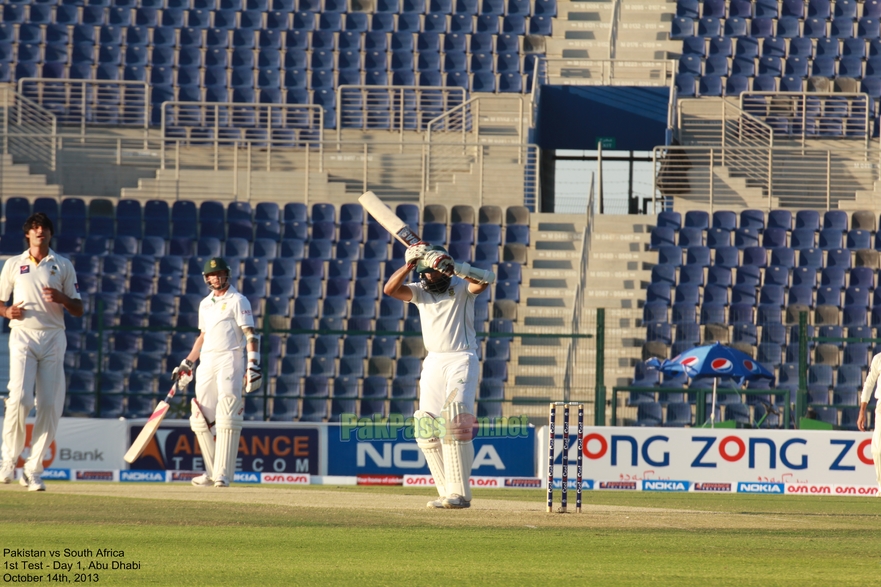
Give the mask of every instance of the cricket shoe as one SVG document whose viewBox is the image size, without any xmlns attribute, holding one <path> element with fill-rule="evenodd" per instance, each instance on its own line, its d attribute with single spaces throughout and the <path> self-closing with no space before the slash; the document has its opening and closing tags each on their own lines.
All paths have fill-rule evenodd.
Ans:
<svg viewBox="0 0 881 587">
<path fill-rule="evenodd" d="M 14 479 L 15 475 L 15 470 L 14 463 L 10 461 L 3 461 L 0 465 L 0 483 L 8 484 Z"/>
<path fill-rule="evenodd" d="M 442 499 L 439 499 L 435 500 L 431 500 L 427 502 L 426 507 L 430 509 L 443 509 L 444 505 Z"/>
<path fill-rule="evenodd" d="M 199 487 L 210 487 L 214 485 L 214 480 L 210 478 L 207 474 L 202 474 L 195 477 L 191 480 L 192 485 Z"/>
<path fill-rule="evenodd" d="M 22 475 L 19 481 L 21 485 L 25 487 L 30 491 L 34 492 L 41 491 L 45 491 L 46 487 L 39 474 L 34 474 L 28 475 L 24 469 L 22 469 Z"/>
<path fill-rule="evenodd" d="M 224 488 L 229 487 L 229 482 L 226 476 L 220 475 L 215 479 L 214 483 L 214 487 L 220 488 Z"/>
<path fill-rule="evenodd" d="M 460 495 L 456 494 L 452 494 L 445 498 L 444 497 L 442 504 L 444 508 L 449 509 L 463 509 L 470 508 L 470 501 L 465 499 Z"/>
</svg>

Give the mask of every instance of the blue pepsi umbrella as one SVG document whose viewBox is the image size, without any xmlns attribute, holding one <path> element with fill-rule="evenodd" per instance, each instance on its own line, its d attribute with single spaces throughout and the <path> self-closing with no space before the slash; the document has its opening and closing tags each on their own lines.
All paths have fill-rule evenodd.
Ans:
<svg viewBox="0 0 881 587">
<path fill-rule="evenodd" d="M 647 360 L 646 364 L 656 368 L 665 375 L 675 375 L 683 372 L 689 379 L 695 380 L 713 378 L 713 396 L 711 416 L 711 425 L 714 425 L 717 383 L 719 378 L 731 379 L 741 386 L 747 381 L 762 379 L 775 380 L 774 374 L 746 354 L 734 348 L 716 342 L 712 344 L 693 348 L 671 359 L 660 361 L 655 358 Z"/>
</svg>

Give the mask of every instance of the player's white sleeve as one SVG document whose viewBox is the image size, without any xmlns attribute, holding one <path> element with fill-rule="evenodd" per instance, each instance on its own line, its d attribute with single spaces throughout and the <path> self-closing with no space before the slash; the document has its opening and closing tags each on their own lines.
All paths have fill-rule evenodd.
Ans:
<svg viewBox="0 0 881 587">
<path fill-rule="evenodd" d="M 78 290 L 76 274 L 72 262 L 65 258 L 62 263 L 64 270 L 64 276 L 62 285 L 64 294 L 73 299 L 81 299 L 81 296 Z"/>
<path fill-rule="evenodd" d="M 875 391 L 878 379 L 881 374 L 881 353 L 874 356 L 871 362 L 869 371 L 865 380 L 861 395 L 861 403 L 868 403 Z"/>
<path fill-rule="evenodd" d="M 12 297 L 14 284 L 11 278 L 11 268 L 15 263 L 15 259 L 11 258 L 6 261 L 3 266 L 2 271 L 0 271 L 0 301 L 6 302 Z"/>
<path fill-rule="evenodd" d="M 240 328 L 244 329 L 246 327 L 254 328 L 254 323 L 253 314 L 250 302 L 244 295 L 237 297 L 236 310 L 236 322 Z"/>
<path fill-rule="evenodd" d="M 409 288 L 412 294 L 409 303 L 418 304 L 423 302 L 424 293 L 423 289 L 419 283 L 409 283 L 404 286 Z"/>
</svg>

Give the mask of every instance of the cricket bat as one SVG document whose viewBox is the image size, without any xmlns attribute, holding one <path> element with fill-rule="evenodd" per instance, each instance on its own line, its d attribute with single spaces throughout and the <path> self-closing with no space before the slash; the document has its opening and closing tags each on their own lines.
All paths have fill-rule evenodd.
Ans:
<svg viewBox="0 0 881 587">
<path fill-rule="evenodd" d="M 421 241 L 418 235 L 413 232 L 406 223 L 402 220 L 385 204 L 371 191 L 367 191 L 358 198 L 363 207 L 374 219 L 403 244 L 406 246 L 410 246 Z"/>
<path fill-rule="evenodd" d="M 141 455 L 161 424 L 170 407 L 170 402 L 176 393 L 177 387 L 177 382 L 175 381 L 166 397 L 158 404 L 139 434 L 123 457 L 128 464 L 133 462 Z"/>
</svg>

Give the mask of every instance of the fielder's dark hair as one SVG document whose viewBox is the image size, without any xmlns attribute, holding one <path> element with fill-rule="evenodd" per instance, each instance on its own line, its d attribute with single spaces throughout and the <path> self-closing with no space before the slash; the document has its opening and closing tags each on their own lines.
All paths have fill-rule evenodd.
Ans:
<svg viewBox="0 0 881 587">
<path fill-rule="evenodd" d="M 37 212 L 28 217 L 23 226 L 23 230 L 25 237 L 30 230 L 38 226 L 42 227 L 44 230 L 48 229 L 54 237 L 55 233 L 54 226 L 52 222 L 46 214 L 42 212 Z"/>
</svg>

